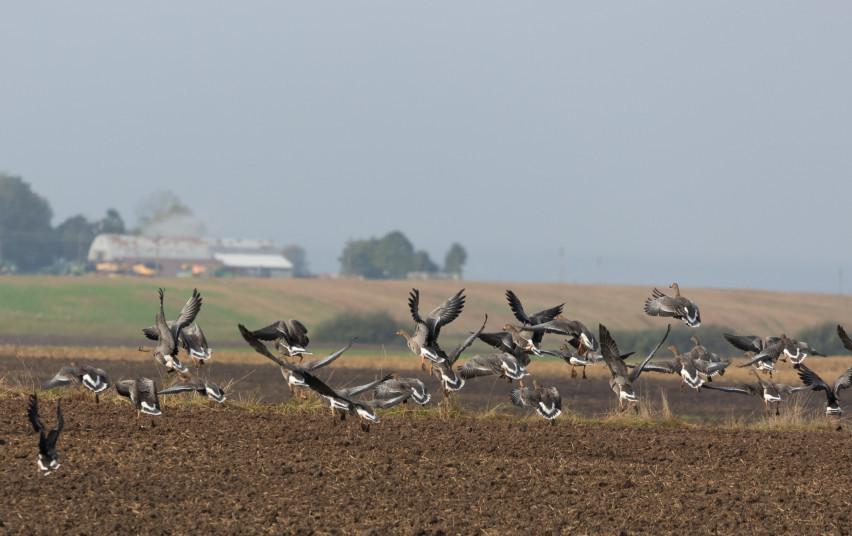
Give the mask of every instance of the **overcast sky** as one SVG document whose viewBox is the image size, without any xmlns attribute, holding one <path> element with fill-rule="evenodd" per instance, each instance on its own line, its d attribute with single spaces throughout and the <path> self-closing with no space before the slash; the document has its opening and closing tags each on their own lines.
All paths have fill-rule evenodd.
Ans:
<svg viewBox="0 0 852 536">
<path fill-rule="evenodd" d="M 837 292 L 845 270 L 844 290 L 852 289 L 852 4 L 845 2 L 584 2 L 226 2 L 196 1 L 7 3 L 0 14 L 0 171 L 20 175 L 53 204 L 56 222 L 78 212 L 94 218 L 114 206 L 132 223 L 138 202 L 152 191 L 170 189 L 190 205 L 214 236 L 269 238 L 305 246 L 314 271 L 336 271 L 344 242 L 398 229 L 440 261 L 453 240 L 467 246 L 469 279 L 555 281 L 560 277 L 560 248 L 565 248 L 564 280 L 574 282 L 665 284 L 677 279 L 682 286 L 753 287 Z"/>
</svg>

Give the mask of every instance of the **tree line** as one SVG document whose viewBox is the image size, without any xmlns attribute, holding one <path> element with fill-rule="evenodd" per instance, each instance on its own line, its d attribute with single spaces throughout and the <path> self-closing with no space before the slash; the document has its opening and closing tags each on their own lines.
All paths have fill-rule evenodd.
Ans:
<svg viewBox="0 0 852 536">
<path fill-rule="evenodd" d="M 465 249 L 459 243 L 452 243 L 441 266 L 435 263 L 424 250 L 416 250 L 412 242 L 399 230 L 387 233 L 384 237 L 348 241 L 339 259 L 341 275 L 362 277 L 370 279 L 398 279 L 405 278 L 411 274 L 435 274 L 441 272 L 447 275 L 460 278 L 467 256 Z"/>
</svg>

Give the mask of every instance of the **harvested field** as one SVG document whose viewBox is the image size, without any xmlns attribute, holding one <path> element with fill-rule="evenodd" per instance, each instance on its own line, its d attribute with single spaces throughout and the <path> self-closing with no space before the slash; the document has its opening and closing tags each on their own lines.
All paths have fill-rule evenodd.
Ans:
<svg viewBox="0 0 852 536">
<path fill-rule="evenodd" d="M 849 534 L 852 518 L 852 472 L 841 469 L 852 464 L 852 438 L 848 431 L 766 431 L 711 428 L 649 422 L 582 423 L 564 419 L 552 427 L 540 419 L 387 416 L 367 434 L 351 422 L 337 423 L 326 413 L 233 405 L 175 404 L 155 421 L 145 419 L 141 430 L 128 404 L 104 400 L 99 406 L 82 397 L 65 397 L 66 429 L 59 443 L 64 465 L 45 478 L 35 469 L 36 437 L 29 432 L 24 413 L 25 396 L 7 391 L 0 395 L 0 479 L 9 491 L 0 510 L 0 529 L 10 533 L 208 532 L 429 534 L 508 533 L 750 533 Z"/>
</svg>

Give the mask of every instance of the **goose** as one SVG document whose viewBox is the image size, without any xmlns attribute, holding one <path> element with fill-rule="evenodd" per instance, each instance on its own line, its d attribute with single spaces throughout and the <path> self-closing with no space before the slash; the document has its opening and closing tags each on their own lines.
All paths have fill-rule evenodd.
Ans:
<svg viewBox="0 0 852 536">
<path fill-rule="evenodd" d="M 67 386 L 71 384 L 79 384 L 94 393 L 96 403 L 99 403 L 99 395 L 110 387 L 110 381 L 106 372 L 102 369 L 86 365 L 77 366 L 71 365 L 72 366 L 62 367 L 56 375 L 42 385 L 42 389 L 49 389 Z"/>
<path fill-rule="evenodd" d="M 154 380 L 143 377 L 138 378 L 122 380 L 114 384 L 116 392 L 121 396 L 128 399 L 135 407 L 137 414 L 137 420 L 141 413 L 152 416 L 159 416 L 162 414 L 158 395 L 158 390 Z"/>
<path fill-rule="evenodd" d="M 807 342 L 788 338 L 785 333 L 780 336 L 759 337 L 751 335 L 745 335 L 743 336 L 725 333 L 723 335 L 728 342 L 737 348 L 746 352 L 752 352 L 756 354 L 760 354 L 765 350 L 776 345 L 780 342 L 784 342 L 779 358 L 786 361 L 788 359 L 794 364 L 803 362 L 809 355 L 820 356 L 825 356 L 811 347 Z"/>
<path fill-rule="evenodd" d="M 775 369 L 775 364 L 783 354 L 790 355 L 795 351 L 798 351 L 795 341 L 791 340 L 783 333 L 780 338 L 769 340 L 765 340 L 761 350 L 756 353 L 750 351 L 745 355 L 749 356 L 749 361 L 738 366 L 741 368 L 752 366 L 759 370 L 767 371 L 771 376 Z M 731 342 L 731 339 L 725 334 L 727 339 Z"/>
<path fill-rule="evenodd" d="M 751 373 L 756 377 L 758 383 L 756 385 L 744 384 L 737 386 L 710 384 L 703 386 L 707 389 L 716 390 L 724 392 L 736 393 L 756 396 L 760 395 L 764 404 L 767 414 L 770 414 L 770 406 L 774 404 L 775 410 L 775 416 L 780 415 L 779 405 L 783 401 L 782 396 L 787 395 L 806 388 L 800 387 L 795 387 L 788 385 L 762 379 L 755 369 L 751 369 Z"/>
<path fill-rule="evenodd" d="M 496 375 L 502 378 L 506 378 L 510 383 L 515 380 L 522 381 L 523 377 L 529 374 L 524 366 L 511 354 L 503 352 L 485 355 L 476 355 L 471 358 L 459 369 L 459 373 L 462 378 L 466 380 L 477 377 Z"/>
<path fill-rule="evenodd" d="M 383 377 L 365 384 L 360 385 L 347 388 L 338 388 L 333 390 L 342 398 L 352 400 L 357 396 L 376 387 L 384 382 L 394 379 L 393 374 L 388 374 Z M 332 411 L 332 415 L 339 414 L 340 420 L 345 420 L 347 412 L 347 407 L 344 407 L 333 399 L 322 397 L 328 404 Z M 403 402 L 407 399 L 408 394 L 396 395 L 401 397 Z M 364 403 L 369 405 L 369 401 Z"/>
<path fill-rule="evenodd" d="M 509 306 L 517 320 L 522 323 L 522 328 L 517 330 L 512 329 L 513 337 L 516 335 L 519 341 L 528 341 L 528 350 L 540 356 L 540 347 L 545 331 L 536 331 L 530 332 L 523 328 L 530 326 L 538 325 L 550 322 L 562 313 L 564 303 L 538 312 L 531 315 L 527 314 L 524 309 L 522 303 L 516 294 L 508 288 L 505 293 Z M 509 330 L 507 325 L 504 329 Z"/>
<path fill-rule="evenodd" d="M 395 333 L 404 338 L 410 350 L 421 358 L 421 369 L 425 369 L 425 360 L 429 360 L 434 365 L 445 361 L 446 357 L 438 345 L 438 339 L 441 327 L 454 321 L 461 313 L 465 304 L 464 288 L 446 300 L 442 304 L 431 311 L 424 321 L 419 311 L 420 292 L 415 288 L 410 291 L 408 301 L 409 309 L 412 317 L 415 322 L 414 336 L 409 336 L 404 330 L 400 330 Z M 433 369 L 430 365 L 430 376 Z"/>
<path fill-rule="evenodd" d="M 518 407 L 534 407 L 537 413 L 552 423 L 562 412 L 562 401 L 560 393 L 556 387 L 540 387 L 534 380 L 533 387 L 516 388 L 512 390 L 510 396 L 512 404 Z"/>
<path fill-rule="evenodd" d="M 392 378 L 381 383 L 375 387 L 373 394 L 376 399 L 389 399 L 406 394 L 410 394 L 410 399 L 419 405 L 423 406 L 428 404 L 431 400 L 431 396 L 428 392 L 426 386 L 422 380 L 415 378 Z"/>
<path fill-rule="evenodd" d="M 617 397 L 620 411 L 624 411 L 627 405 L 633 405 L 638 414 L 637 398 L 632 384 L 638 379 L 647 363 L 651 360 L 667 338 L 671 330 L 671 325 L 669 324 L 663 337 L 658 344 L 639 365 L 629 372 L 624 360 L 634 353 L 621 354 L 607 327 L 600 323 L 599 328 L 599 339 L 604 360 L 611 372 L 610 386 Z"/>
<path fill-rule="evenodd" d="M 566 339 L 566 342 L 556 351 L 542 350 L 545 353 L 559 357 L 571 366 L 571 378 L 577 378 L 576 367 L 582 367 L 582 379 L 586 379 L 586 367 L 604 359 L 600 353 L 594 353 L 590 350 L 586 350 L 584 353 L 576 348 L 571 340 Z"/>
<path fill-rule="evenodd" d="M 842 409 L 839 404 L 839 391 L 848 388 L 852 385 L 852 367 L 843 372 L 831 385 L 827 384 L 820 376 L 803 364 L 800 363 L 793 366 L 797 370 L 800 378 L 804 385 L 815 391 L 824 390 L 827 398 L 826 407 L 826 416 L 834 415 L 838 417 L 842 415 Z"/>
<path fill-rule="evenodd" d="M 341 417 L 345 418 L 346 413 L 358 416 L 362 421 L 362 430 L 369 431 L 370 423 L 379 423 L 379 417 L 374 410 L 388 408 L 400 403 L 407 398 L 407 394 L 388 400 L 374 400 L 367 402 L 363 402 L 355 400 L 343 393 L 336 391 L 313 375 L 303 371 L 302 376 L 307 386 L 328 402 L 332 409 L 344 411 Z M 290 364 L 281 364 L 285 367 Z"/>
<path fill-rule="evenodd" d="M 473 332 L 449 354 L 446 357 L 446 359 L 436 364 L 434 372 L 438 377 L 441 382 L 443 394 L 446 398 L 450 392 L 458 391 L 462 389 L 465 384 L 465 379 L 458 373 L 453 368 L 456 362 L 463 352 L 482 334 L 488 319 L 488 315 L 486 313 L 483 323 L 477 331 Z"/>
<path fill-rule="evenodd" d="M 554 320 L 527 328 L 534 331 L 543 330 L 547 333 L 553 333 L 568 336 L 567 343 L 575 348 L 580 356 L 585 357 L 600 350 L 600 346 L 594 334 L 581 322 L 577 320 L 569 320 L 564 318 L 560 315 Z"/>
<path fill-rule="evenodd" d="M 203 331 L 198 323 L 194 322 L 180 330 L 178 338 L 178 343 L 186 352 L 194 362 L 197 368 L 203 365 L 212 357 L 212 350 L 209 345 Z M 149 326 L 142 330 L 144 336 L 150 340 L 155 341 L 159 341 L 159 333 L 156 326 Z M 170 320 L 166 323 L 170 330 L 174 330 L 175 321 Z"/>
<path fill-rule="evenodd" d="M 314 371 L 327 365 L 335 360 L 348 350 L 357 339 L 352 339 L 347 345 L 333 353 L 321 359 L 299 364 L 292 364 L 288 363 L 287 366 L 281 365 L 282 361 L 273 355 L 265 344 L 255 336 L 255 332 L 250 331 L 243 324 L 238 324 L 238 328 L 244 339 L 255 351 L 277 363 L 281 366 L 281 370 L 282 374 L 286 380 L 290 392 L 293 393 L 295 387 L 308 387 L 301 373 Z"/>
<path fill-rule="evenodd" d="M 681 295 L 678 283 L 672 283 L 669 288 L 674 290 L 675 296 L 669 296 L 654 288 L 651 296 L 645 301 L 644 310 L 646 314 L 650 316 L 671 317 L 682 320 L 688 327 L 699 327 L 701 323 L 701 319 L 698 306 L 692 301 Z"/>
<path fill-rule="evenodd" d="M 251 332 L 256 339 L 263 341 L 271 341 L 282 357 L 299 358 L 300 363 L 305 355 L 313 355 L 307 350 L 310 340 L 307 335 L 308 330 L 303 323 L 296 319 L 286 319 L 284 320 L 279 320 L 263 328 Z"/>
<path fill-rule="evenodd" d="M 38 399 L 36 393 L 29 396 L 27 412 L 28 417 L 34 431 L 39 434 L 39 452 L 37 460 L 37 465 L 45 477 L 46 476 L 60 467 L 59 458 L 59 454 L 56 446 L 61 432 L 64 426 L 64 420 L 61 408 L 61 400 L 57 400 L 56 409 L 56 427 L 47 431 L 40 418 L 38 406 Z"/>
<path fill-rule="evenodd" d="M 168 395 L 186 392 L 196 392 L 204 395 L 211 400 L 220 403 L 225 402 L 227 398 L 224 392 L 219 385 L 209 380 L 192 375 L 185 377 L 166 388 L 158 392 L 159 395 Z"/>
<path fill-rule="evenodd" d="M 164 298 L 164 288 L 158 289 L 160 307 L 155 319 L 155 323 L 158 334 L 157 343 L 152 352 L 155 360 L 165 366 L 168 372 L 176 372 L 185 373 L 189 370 L 178 359 L 178 340 L 184 328 L 193 323 L 202 306 L 202 299 L 197 289 L 193 289 L 193 293 L 182 309 L 178 317 L 170 327 L 165 319 L 163 304 Z M 139 351 L 152 351 L 150 350 L 140 346 Z"/>
</svg>

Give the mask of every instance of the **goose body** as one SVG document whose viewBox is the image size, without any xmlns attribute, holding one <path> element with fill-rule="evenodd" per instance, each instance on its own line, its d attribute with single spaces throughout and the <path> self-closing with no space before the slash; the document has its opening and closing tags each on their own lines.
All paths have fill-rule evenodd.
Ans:
<svg viewBox="0 0 852 536">
<path fill-rule="evenodd" d="M 144 414 L 152 416 L 159 416 L 162 414 L 158 395 L 159 392 L 155 382 L 151 379 L 142 377 L 142 378 L 129 379 L 116 382 L 115 387 L 117 393 L 124 398 L 128 399 L 137 411 L 137 414 Z"/>
<path fill-rule="evenodd" d="M 267 326 L 251 332 L 254 337 L 259 340 L 273 343 L 273 347 L 278 351 L 280 356 L 294 358 L 301 358 L 305 355 L 311 355 L 307 350 L 310 340 L 307 334 L 308 330 L 302 322 L 296 319 L 286 319 L 282 320 L 278 320 Z"/>
<path fill-rule="evenodd" d="M 557 418 L 562 412 L 562 401 L 560 393 L 556 387 L 541 387 L 535 384 L 532 388 L 526 387 L 512 390 L 510 395 L 512 404 L 518 407 L 533 407 L 539 415 L 550 421 Z"/>
<path fill-rule="evenodd" d="M 34 431 L 39 434 L 39 452 L 37 460 L 37 467 L 42 471 L 45 476 L 60 467 L 57 445 L 59 436 L 64 426 L 64 420 L 61 408 L 61 402 L 57 399 L 56 412 L 56 427 L 48 431 L 41 421 L 39 413 L 37 396 L 34 394 L 29 396 L 27 412 L 28 418 Z"/>
<path fill-rule="evenodd" d="M 496 375 L 502 378 L 506 378 L 511 381 L 522 380 L 523 377 L 529 375 L 525 367 L 512 355 L 505 352 L 485 355 L 476 355 L 471 358 L 459 369 L 459 373 L 465 380 L 477 377 L 492 375 Z"/>
<path fill-rule="evenodd" d="M 410 399 L 419 405 L 425 405 L 429 403 L 431 398 L 423 381 L 416 378 L 392 378 L 377 385 L 374 390 L 374 397 L 377 399 L 389 399 L 408 394 L 410 395 Z"/>
<path fill-rule="evenodd" d="M 77 366 L 73 366 L 62 367 L 58 373 L 41 386 L 45 389 L 50 389 L 58 387 L 64 387 L 73 384 L 79 384 L 95 394 L 96 403 L 99 399 L 99 395 L 110 388 L 110 381 L 106 372 L 102 369 L 85 365 Z"/>
<path fill-rule="evenodd" d="M 178 340 L 179 346 L 183 348 L 187 354 L 192 359 L 199 365 L 206 363 L 212 356 L 212 350 L 209 345 L 203 331 L 198 323 L 194 322 L 181 330 L 178 336 Z M 159 341 L 159 333 L 156 326 L 149 326 L 142 330 L 146 338 L 153 341 Z M 175 330 L 175 321 L 169 320 L 166 326 L 171 330 Z"/>
<path fill-rule="evenodd" d="M 671 317 L 682 320 L 688 327 L 699 327 L 701 323 L 700 311 L 697 304 L 685 297 L 681 296 L 679 287 L 677 283 L 672 283 L 669 287 L 675 290 L 675 296 L 669 296 L 654 287 L 651 297 L 646 300 L 644 308 L 645 313 L 650 316 Z"/>
</svg>

